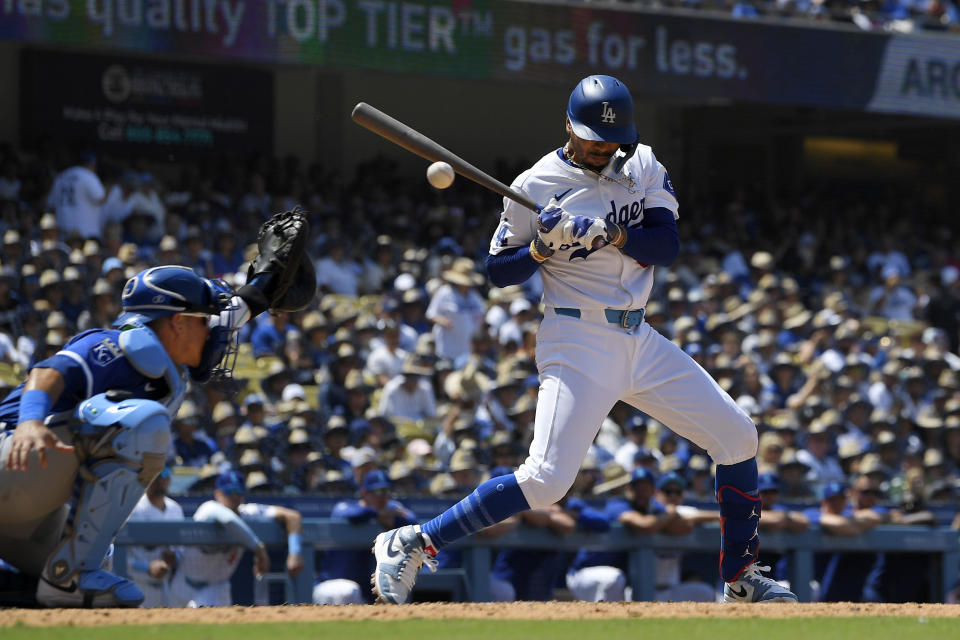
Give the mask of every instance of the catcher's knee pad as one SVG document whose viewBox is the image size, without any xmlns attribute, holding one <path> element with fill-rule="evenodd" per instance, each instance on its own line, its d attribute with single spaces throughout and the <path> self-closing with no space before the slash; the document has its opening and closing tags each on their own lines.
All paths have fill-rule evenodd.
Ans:
<svg viewBox="0 0 960 640">
<path fill-rule="evenodd" d="M 114 402 L 104 394 L 99 394 L 81 404 L 78 410 L 75 444 L 80 458 L 80 466 L 74 489 L 74 502 L 60 543 L 48 560 L 44 575 L 53 582 L 66 583 L 79 571 L 99 569 L 115 536 L 132 511 L 146 487 L 162 470 L 170 439 L 170 416 L 165 406 L 155 401 L 140 399 L 131 399 Z"/>
</svg>

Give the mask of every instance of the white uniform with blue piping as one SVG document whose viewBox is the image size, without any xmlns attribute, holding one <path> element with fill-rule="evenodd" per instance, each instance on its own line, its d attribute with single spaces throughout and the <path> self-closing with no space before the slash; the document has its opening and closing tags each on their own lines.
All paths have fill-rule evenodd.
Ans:
<svg viewBox="0 0 960 640">
<path fill-rule="evenodd" d="M 643 321 L 643 311 L 654 284 L 653 269 L 611 246 L 593 250 L 576 244 L 562 247 L 538 268 L 543 280 L 544 318 L 537 335 L 536 358 L 541 380 L 533 440 L 528 457 L 516 473 L 518 483 L 532 509 L 558 502 L 573 482 L 580 465 L 604 418 L 618 400 L 631 404 L 707 450 L 718 464 L 734 464 L 754 457 L 758 440 L 753 422 L 699 365 Z M 645 209 L 666 208 L 677 216 L 678 204 L 668 174 L 647 145 L 639 145 L 618 174 L 613 171 L 617 155 L 600 174 L 574 166 L 564 159 L 560 150 L 549 153 L 515 180 L 512 186 L 541 204 L 556 198 L 563 209 L 573 215 L 604 217 L 629 228 L 642 227 Z M 490 244 L 490 254 L 528 245 L 537 233 L 537 214 L 505 198 L 501 221 Z"/>
</svg>

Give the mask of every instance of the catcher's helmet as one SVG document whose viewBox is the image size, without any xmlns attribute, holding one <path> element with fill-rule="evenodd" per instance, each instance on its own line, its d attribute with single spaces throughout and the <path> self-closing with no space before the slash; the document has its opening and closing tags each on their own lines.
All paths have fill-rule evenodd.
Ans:
<svg viewBox="0 0 960 640">
<path fill-rule="evenodd" d="M 226 308 L 229 301 L 229 296 L 216 287 L 213 281 L 201 277 L 188 267 L 182 266 L 161 266 L 146 269 L 128 280 L 122 292 L 122 312 L 113 325 L 118 327 L 129 324 L 144 324 L 162 317 L 179 313 L 186 313 L 206 315 L 218 314 Z"/>
<path fill-rule="evenodd" d="M 633 118 L 633 101 L 628 89 L 622 82 L 612 76 L 602 75 L 593 75 L 585 78 L 576 86 L 570 96 L 567 109 L 567 115 L 575 135 L 580 138 L 592 141 L 614 142 L 622 144 L 634 144 L 637 140 L 637 132 Z"/>
</svg>

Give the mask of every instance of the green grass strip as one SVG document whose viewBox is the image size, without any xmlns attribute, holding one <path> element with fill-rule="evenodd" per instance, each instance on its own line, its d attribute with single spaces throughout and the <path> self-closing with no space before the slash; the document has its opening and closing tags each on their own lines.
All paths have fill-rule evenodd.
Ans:
<svg viewBox="0 0 960 640">
<path fill-rule="evenodd" d="M 329 640 L 337 639 L 358 640 L 691 640 L 697 639 L 714 640 L 725 638 L 788 640 L 940 640 L 960 637 L 960 618 L 860 617 L 856 618 L 714 619 L 705 618 L 657 619 L 548 620 L 543 621 L 480 619 L 435 620 L 423 619 L 391 621 L 341 621 L 267 624 L 263 623 L 208 625 L 163 625 L 41 628 L 17 626 L 0 630 L 3 640 L 75 640 L 91 638 L 98 640 Z"/>
</svg>

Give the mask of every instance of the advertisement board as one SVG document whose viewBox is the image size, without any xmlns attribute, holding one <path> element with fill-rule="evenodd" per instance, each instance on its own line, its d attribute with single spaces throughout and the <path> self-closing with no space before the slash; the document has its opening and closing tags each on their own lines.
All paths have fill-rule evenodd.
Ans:
<svg viewBox="0 0 960 640">
<path fill-rule="evenodd" d="M 0 39 L 68 46 L 247 60 L 265 63 L 296 63 L 336 69 L 359 69 L 570 86 L 589 73 L 608 73 L 623 78 L 634 92 L 652 97 L 743 100 L 769 103 L 859 109 L 953 118 L 960 118 L 960 47 L 950 35 L 894 34 L 818 25 L 804 20 L 744 20 L 698 14 L 529 1 L 439 0 L 0 0 Z"/>
<path fill-rule="evenodd" d="M 24 140 L 33 140 L 40 136 L 51 136 L 66 142 L 82 140 L 102 148 L 121 148 L 126 151 L 154 154 L 181 151 L 273 149 L 273 78 L 269 72 L 233 66 L 205 65 L 158 61 L 113 55 L 64 54 L 60 52 L 25 50 L 21 56 L 21 135 Z"/>
</svg>

